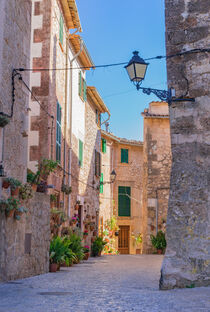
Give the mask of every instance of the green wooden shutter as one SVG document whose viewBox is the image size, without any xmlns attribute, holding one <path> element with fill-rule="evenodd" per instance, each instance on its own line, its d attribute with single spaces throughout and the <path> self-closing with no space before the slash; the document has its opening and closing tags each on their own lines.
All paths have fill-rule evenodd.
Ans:
<svg viewBox="0 0 210 312">
<path fill-rule="evenodd" d="M 61 14 L 60 16 L 59 31 L 59 40 L 61 44 L 62 46 L 63 44 L 63 18 Z"/>
<path fill-rule="evenodd" d="M 105 153 L 106 153 L 106 140 L 104 139 L 102 139 L 102 152 Z"/>
<path fill-rule="evenodd" d="M 80 139 L 79 141 L 79 166 L 82 167 L 83 165 L 83 143 Z"/>
<path fill-rule="evenodd" d="M 101 173 L 100 182 L 100 192 L 102 195 L 103 191 L 103 173 Z"/>
<path fill-rule="evenodd" d="M 80 70 L 79 75 L 79 95 L 82 96 L 82 75 Z"/>
<path fill-rule="evenodd" d="M 118 188 L 118 215 L 121 216 L 130 216 L 130 199 L 131 189 L 130 187 L 120 186 Z"/>
<path fill-rule="evenodd" d="M 61 107 L 59 103 L 57 101 L 57 108 L 56 125 L 56 160 L 60 162 L 61 160 Z"/>
<path fill-rule="evenodd" d="M 87 94 L 86 91 L 87 87 L 86 82 L 87 81 L 83 80 L 83 99 L 86 103 L 87 98 Z"/>
<path fill-rule="evenodd" d="M 128 163 L 128 149 L 121 149 L 121 163 Z"/>
<path fill-rule="evenodd" d="M 98 110 L 96 108 L 96 122 L 98 125 L 99 119 Z"/>
</svg>

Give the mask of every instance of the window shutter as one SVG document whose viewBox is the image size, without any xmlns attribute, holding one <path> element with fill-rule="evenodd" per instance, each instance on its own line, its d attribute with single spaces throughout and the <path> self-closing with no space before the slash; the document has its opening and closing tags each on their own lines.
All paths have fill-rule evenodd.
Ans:
<svg viewBox="0 0 210 312">
<path fill-rule="evenodd" d="M 62 15 L 60 15 L 60 19 L 59 32 L 59 40 L 62 46 L 63 44 L 63 19 Z"/>
<path fill-rule="evenodd" d="M 96 122 L 98 125 L 99 118 L 98 114 L 98 110 L 96 108 Z"/>
<path fill-rule="evenodd" d="M 80 70 L 79 75 L 79 95 L 82 96 L 82 75 Z"/>
<path fill-rule="evenodd" d="M 102 152 L 105 153 L 106 153 L 106 140 L 104 139 L 102 139 Z"/>
<path fill-rule="evenodd" d="M 80 139 L 79 141 L 79 166 L 82 167 L 83 165 L 83 143 Z"/>
<path fill-rule="evenodd" d="M 130 187 L 120 186 L 118 188 L 118 215 L 121 216 L 130 216 L 130 199 L 131 189 Z"/>
<path fill-rule="evenodd" d="M 101 173 L 100 182 L 100 192 L 102 195 L 103 191 L 103 173 Z"/>
<path fill-rule="evenodd" d="M 60 162 L 61 160 L 61 107 L 59 103 L 57 101 L 57 108 L 56 125 L 56 160 Z"/>
<path fill-rule="evenodd" d="M 97 176 L 101 176 L 101 154 L 95 150 L 95 175 Z"/>
<path fill-rule="evenodd" d="M 83 99 L 86 103 L 87 98 L 87 94 L 86 91 L 87 87 L 86 82 L 87 81 L 83 80 Z"/>
<path fill-rule="evenodd" d="M 128 149 L 121 149 L 121 163 L 128 163 Z"/>
</svg>

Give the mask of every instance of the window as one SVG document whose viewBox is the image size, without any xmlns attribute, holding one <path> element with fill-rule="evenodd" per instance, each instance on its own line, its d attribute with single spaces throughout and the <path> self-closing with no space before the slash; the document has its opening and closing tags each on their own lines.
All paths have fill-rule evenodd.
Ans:
<svg viewBox="0 0 210 312">
<path fill-rule="evenodd" d="M 99 114 L 97 108 L 96 110 L 96 121 L 97 125 L 99 121 Z"/>
<path fill-rule="evenodd" d="M 102 138 L 102 152 L 105 153 L 106 153 L 106 140 Z"/>
<path fill-rule="evenodd" d="M 100 194 L 103 194 L 103 173 L 101 173 L 100 182 Z"/>
<path fill-rule="evenodd" d="M 61 14 L 60 16 L 59 31 L 59 40 L 61 44 L 62 46 L 63 44 L 63 18 Z"/>
<path fill-rule="evenodd" d="M 128 149 L 121 149 L 121 163 L 128 163 Z"/>
<path fill-rule="evenodd" d="M 119 186 L 118 189 L 118 215 L 121 216 L 130 216 L 130 200 L 131 188 L 129 187 L 123 186 Z"/>
<path fill-rule="evenodd" d="M 99 177 L 101 176 L 101 154 L 95 150 L 95 175 Z"/>
<path fill-rule="evenodd" d="M 79 73 L 79 94 L 83 101 L 86 101 L 87 99 L 87 87 L 85 79 L 82 76 L 81 70 Z"/>
<path fill-rule="evenodd" d="M 59 103 L 57 101 L 57 110 L 56 127 L 56 161 L 60 162 L 61 160 L 61 107 Z"/>
<path fill-rule="evenodd" d="M 82 167 L 83 165 L 83 143 L 80 139 L 79 141 L 79 166 Z"/>
</svg>

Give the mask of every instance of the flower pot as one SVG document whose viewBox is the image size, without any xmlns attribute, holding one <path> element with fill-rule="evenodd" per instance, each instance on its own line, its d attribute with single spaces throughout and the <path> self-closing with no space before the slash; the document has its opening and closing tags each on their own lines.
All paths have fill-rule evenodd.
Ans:
<svg viewBox="0 0 210 312">
<path fill-rule="evenodd" d="M 50 272 L 56 272 L 58 268 L 58 265 L 55 263 L 50 263 Z"/>
<path fill-rule="evenodd" d="M 97 235 L 97 231 L 95 231 L 97 230 L 93 231 L 93 236 L 96 236 Z"/>
<path fill-rule="evenodd" d="M 94 226 L 90 226 L 90 230 L 93 231 L 94 231 L 95 227 Z"/>
<path fill-rule="evenodd" d="M 163 250 L 161 249 L 157 249 L 157 254 L 161 255 L 163 252 Z"/>
<path fill-rule="evenodd" d="M 14 212 L 14 217 L 16 220 L 20 220 L 21 215 L 22 217 L 23 212 L 20 212 L 16 210 Z"/>
<path fill-rule="evenodd" d="M 33 191 L 36 192 L 37 190 L 37 184 L 32 184 L 31 186 Z"/>
<path fill-rule="evenodd" d="M 85 260 L 89 260 L 88 259 L 90 255 L 90 253 L 88 252 L 86 253 L 85 254 L 83 259 Z"/>
<path fill-rule="evenodd" d="M 88 235 L 83 235 L 83 239 L 86 239 Z"/>
<path fill-rule="evenodd" d="M 45 182 L 41 182 L 41 183 L 37 185 L 37 192 L 46 193 L 47 189 L 47 183 Z"/>
<path fill-rule="evenodd" d="M 11 195 L 14 196 L 18 196 L 19 192 L 19 188 L 18 187 L 14 189 L 11 189 Z"/>
<path fill-rule="evenodd" d="M 78 210 L 79 208 L 79 204 L 76 204 L 75 206 L 75 210 Z"/>
<path fill-rule="evenodd" d="M 102 252 L 100 250 L 98 253 L 99 258 L 100 257 Z"/>
<path fill-rule="evenodd" d="M 14 213 L 14 209 L 9 211 L 7 211 L 9 212 L 5 211 L 5 214 L 7 218 L 12 217 L 13 217 Z"/>
<path fill-rule="evenodd" d="M 6 189 L 10 186 L 10 183 L 8 181 L 4 180 L 2 184 L 2 187 Z"/>
<path fill-rule="evenodd" d="M 91 242 L 92 244 L 95 240 L 95 237 L 91 237 Z"/>
</svg>

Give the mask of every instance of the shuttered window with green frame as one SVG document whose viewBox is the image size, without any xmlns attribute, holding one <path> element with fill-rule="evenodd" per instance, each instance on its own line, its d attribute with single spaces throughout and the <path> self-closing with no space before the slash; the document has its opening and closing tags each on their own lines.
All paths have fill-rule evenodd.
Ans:
<svg viewBox="0 0 210 312">
<path fill-rule="evenodd" d="M 121 149 L 121 163 L 128 163 L 128 149 Z"/>
<path fill-rule="evenodd" d="M 102 152 L 105 153 L 106 153 L 106 139 L 103 139 L 102 137 Z"/>
<path fill-rule="evenodd" d="M 59 40 L 61 44 L 62 46 L 63 44 L 63 30 L 64 26 L 63 19 L 62 15 L 60 15 L 59 30 Z"/>
<path fill-rule="evenodd" d="M 118 189 L 118 214 L 119 216 L 123 216 L 130 217 L 131 213 L 130 198 L 131 192 L 131 188 L 126 186 L 119 186 Z"/>
<path fill-rule="evenodd" d="M 101 173 L 100 182 L 100 194 L 103 194 L 103 173 Z"/>
<path fill-rule="evenodd" d="M 56 125 L 56 161 L 60 162 L 61 160 L 61 107 L 58 101 L 57 104 L 57 108 Z"/>
<path fill-rule="evenodd" d="M 83 165 L 83 143 L 80 139 L 79 141 L 79 166 L 82 167 Z"/>
<path fill-rule="evenodd" d="M 79 75 L 79 96 L 85 101 L 87 101 L 87 85 L 85 80 L 82 76 L 82 72 L 80 70 Z"/>
</svg>

